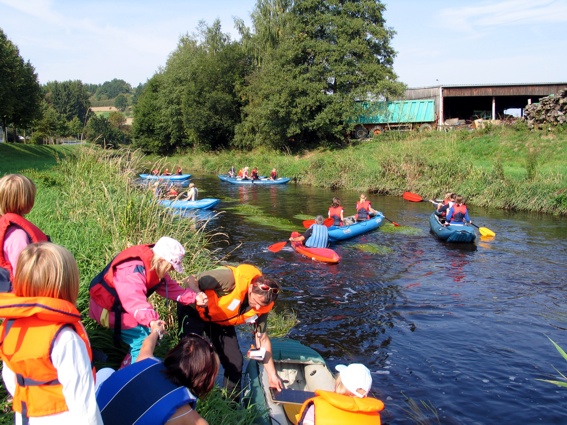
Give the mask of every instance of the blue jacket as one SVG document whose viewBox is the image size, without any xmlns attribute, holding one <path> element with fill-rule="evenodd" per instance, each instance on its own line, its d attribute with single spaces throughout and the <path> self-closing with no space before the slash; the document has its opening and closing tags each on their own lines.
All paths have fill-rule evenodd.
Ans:
<svg viewBox="0 0 567 425">
<path fill-rule="evenodd" d="M 103 382 L 97 391 L 96 397 L 103 421 L 105 425 L 152 425 L 165 424 L 180 406 L 189 404 L 194 409 L 196 405 L 197 399 L 186 387 L 179 387 L 170 382 L 164 374 L 165 367 L 162 362 L 154 358 L 148 358 L 119 370 L 113 373 L 108 379 Z"/>
<path fill-rule="evenodd" d="M 326 226 L 318 224 L 313 224 L 311 227 L 312 231 L 311 235 L 305 242 L 305 247 L 316 248 L 323 248 L 327 247 L 328 243 L 328 230 Z"/>
</svg>

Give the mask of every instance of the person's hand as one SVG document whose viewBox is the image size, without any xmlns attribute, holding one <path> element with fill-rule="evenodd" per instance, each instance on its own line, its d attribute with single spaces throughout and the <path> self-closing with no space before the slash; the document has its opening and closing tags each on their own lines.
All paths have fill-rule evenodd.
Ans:
<svg viewBox="0 0 567 425">
<path fill-rule="evenodd" d="M 275 375 L 269 375 L 268 378 L 269 382 L 269 386 L 270 388 L 274 388 L 278 391 L 280 391 L 284 388 L 282 383 L 280 379 L 277 374 L 273 374 Z"/>
<path fill-rule="evenodd" d="M 165 333 L 165 321 L 161 320 L 157 320 L 155 321 L 151 321 L 150 324 L 150 328 L 152 333 L 155 333 L 154 332 L 158 335 L 159 339 L 161 339 Z"/>
<path fill-rule="evenodd" d="M 199 292 L 196 297 L 196 305 L 204 307 L 208 305 L 208 299 L 207 295 L 203 292 Z"/>
</svg>

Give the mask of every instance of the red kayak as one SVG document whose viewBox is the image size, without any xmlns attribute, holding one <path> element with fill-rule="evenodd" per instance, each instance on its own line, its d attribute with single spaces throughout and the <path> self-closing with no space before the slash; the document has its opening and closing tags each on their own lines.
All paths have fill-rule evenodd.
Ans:
<svg viewBox="0 0 567 425">
<path fill-rule="evenodd" d="M 292 248 L 298 253 L 315 261 L 333 264 L 339 263 L 340 257 L 334 250 L 327 248 L 311 248 L 304 246 L 302 242 L 291 242 Z M 291 237 L 297 237 L 301 235 L 300 233 L 296 232 L 292 232 Z"/>
<path fill-rule="evenodd" d="M 413 202 L 422 202 L 423 200 L 424 199 L 420 196 L 414 193 L 410 192 L 404 192 L 403 195 L 403 199 Z"/>
</svg>

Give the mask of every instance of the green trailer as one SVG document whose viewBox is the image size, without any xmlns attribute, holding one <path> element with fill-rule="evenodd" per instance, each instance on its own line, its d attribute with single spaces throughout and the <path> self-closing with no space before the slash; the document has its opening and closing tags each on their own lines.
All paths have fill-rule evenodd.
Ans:
<svg viewBox="0 0 567 425">
<path fill-rule="evenodd" d="M 429 131 L 436 127 L 435 99 L 421 99 L 419 100 L 389 101 L 385 102 L 361 102 L 362 113 L 355 120 L 354 136 L 359 139 L 368 137 L 371 135 L 380 135 L 382 132 L 394 129 L 400 131 L 408 131 L 416 129 L 420 131 Z"/>
</svg>

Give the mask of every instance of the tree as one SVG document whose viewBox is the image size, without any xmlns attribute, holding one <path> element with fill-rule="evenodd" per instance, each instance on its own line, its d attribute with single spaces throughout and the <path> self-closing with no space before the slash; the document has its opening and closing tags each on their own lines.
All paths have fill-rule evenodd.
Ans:
<svg viewBox="0 0 567 425">
<path fill-rule="evenodd" d="M 248 84 L 242 91 L 242 95 L 248 102 L 244 110 L 245 117 L 236 130 L 235 145 L 242 147 L 268 143 L 277 148 L 294 150 L 317 145 L 324 141 L 338 145 L 345 140 L 353 118 L 357 113 L 357 100 L 394 96 L 403 93 L 404 85 L 398 82 L 392 68 L 395 53 L 389 44 L 394 32 L 386 27 L 383 17 L 384 5 L 374 0 L 296 0 L 284 13 L 287 17 L 276 22 L 285 22 L 273 42 L 267 42 L 266 33 L 261 17 L 274 14 L 257 13 L 258 20 L 253 22 L 258 31 L 252 44 L 266 47 L 259 66 L 248 79 Z M 283 2 L 276 0 L 263 0 L 258 3 L 263 7 L 278 11 Z M 257 39 L 263 34 L 263 40 Z"/>
<path fill-rule="evenodd" d="M 124 111 L 125 111 L 128 106 L 128 101 L 125 95 L 123 94 L 119 94 L 116 98 L 114 104 L 117 109 L 123 112 Z"/>
<path fill-rule="evenodd" d="M 104 149 L 109 148 L 117 148 L 119 143 L 123 138 L 122 133 L 111 124 L 109 120 L 102 116 L 93 115 L 89 120 L 87 124 L 85 133 L 88 140 L 103 147 Z"/>
<path fill-rule="evenodd" d="M 86 86 L 79 80 L 69 81 L 59 82 L 55 81 L 47 83 L 44 88 L 46 101 L 60 114 L 62 115 L 67 122 L 71 122 L 75 116 L 82 122 L 86 122 L 89 114 L 90 108 L 89 93 Z"/>
<path fill-rule="evenodd" d="M 24 128 L 30 125 L 40 114 L 41 95 L 41 91 L 35 71 L 30 62 L 26 62 L 22 59 L 16 46 L 5 36 L 4 32 L 0 29 L 0 128 L 10 125 L 17 127 Z M 5 134 L 2 130 L 2 140 Z"/>
<path fill-rule="evenodd" d="M 123 80 L 119 79 L 114 79 L 104 83 L 98 88 L 96 92 L 96 97 L 98 101 L 104 97 L 108 99 L 112 99 L 116 98 L 120 94 L 129 94 L 132 92 L 132 88 L 129 83 Z"/>
</svg>

